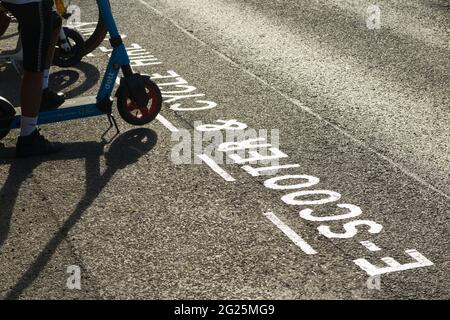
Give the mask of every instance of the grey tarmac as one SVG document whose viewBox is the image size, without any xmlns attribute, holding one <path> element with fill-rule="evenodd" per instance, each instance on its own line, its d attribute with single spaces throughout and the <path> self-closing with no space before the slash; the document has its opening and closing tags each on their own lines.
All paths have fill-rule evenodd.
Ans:
<svg viewBox="0 0 450 320">
<path fill-rule="evenodd" d="M 161 0 L 110 1 L 127 48 L 137 44 L 161 63 L 134 67 L 136 71 L 152 75 L 174 71 L 202 96 L 165 103 L 161 114 L 166 121 L 156 121 L 143 128 L 132 127 L 117 117 L 122 134 L 109 144 L 100 139 L 108 124 L 102 117 L 42 127 L 46 136 L 66 143 L 64 152 L 44 159 L 14 160 L 15 132 L 6 138 L 0 150 L 0 297 L 10 299 L 356 299 L 450 299 L 450 183 L 449 7 L 447 1 L 380 1 L 382 29 L 370 30 L 366 23 L 370 1 L 342 0 L 325 1 Z M 288 156 L 279 163 L 298 167 L 280 170 L 276 175 L 253 177 L 238 164 L 228 162 L 220 165 L 235 181 L 226 181 L 204 163 L 177 165 L 172 162 L 173 128 L 194 133 L 196 123 L 209 124 L 234 118 L 254 129 L 280 130 L 280 150 Z M 55 71 L 51 79 L 52 86 L 67 91 L 69 96 L 94 95 L 107 61 L 107 52 L 100 47 L 78 67 Z M 305 175 L 319 178 L 321 182 L 307 190 L 326 190 L 340 193 L 340 201 L 311 206 L 287 204 L 282 197 L 299 190 L 278 190 L 267 188 L 267 179 L 287 175 Z M 406 251 L 417 250 L 433 265 L 380 275 L 379 289 L 369 288 L 373 279 L 353 261 L 362 258 L 379 267 L 396 264 L 389 257 L 404 265 L 415 261 Z M 17 104 L 19 79 L 10 65 L 0 64 L 0 94 Z M 333 216 L 348 213 L 335 204 L 351 204 L 362 209 L 361 217 L 334 221 L 306 221 L 298 213 L 310 207 L 316 217 Z M 317 252 L 308 255 L 264 215 L 271 212 Z M 328 238 L 319 232 L 319 226 L 328 226 L 330 231 L 341 234 L 349 230 L 343 225 L 355 219 L 373 223 L 357 226 L 357 234 L 345 239 Z M 81 267 L 81 290 L 69 290 L 67 284 L 69 266 Z M 177 101 L 183 108 L 199 106 L 194 99 L 218 103 L 215 108 L 198 111 L 172 110 Z M 369 251 L 363 241 L 373 243 L 381 251 Z M 12 48 L 14 37 L 0 41 Z M 162 86 L 168 92 L 182 89 L 176 86 Z M 378 225 L 382 226 L 381 232 L 368 233 Z M 88 12 L 82 19 L 91 19 Z"/>
</svg>

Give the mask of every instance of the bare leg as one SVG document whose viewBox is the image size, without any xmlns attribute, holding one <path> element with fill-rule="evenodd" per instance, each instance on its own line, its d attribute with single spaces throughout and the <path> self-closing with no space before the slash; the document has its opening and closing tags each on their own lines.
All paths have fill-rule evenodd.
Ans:
<svg viewBox="0 0 450 320">
<path fill-rule="evenodd" d="M 49 80 L 50 68 L 52 64 L 55 51 L 55 47 L 59 39 L 60 32 L 61 28 L 57 26 L 57 28 L 53 30 L 50 36 L 50 42 L 45 61 L 44 66 L 43 76 L 42 87 L 43 92 L 41 100 L 41 111 L 46 111 L 58 108 L 60 106 L 64 103 L 65 99 L 64 94 L 60 93 L 56 93 L 48 89 L 49 84 Z"/>
<path fill-rule="evenodd" d="M 33 72 L 25 71 L 24 76 L 22 81 L 21 96 L 21 101 L 22 115 L 28 117 L 37 117 L 40 107 L 40 103 L 42 95 L 42 72 Z"/>
<path fill-rule="evenodd" d="M 45 65 L 45 69 L 50 69 L 53 59 L 56 45 L 58 41 L 61 28 L 58 28 L 54 30 L 51 37 L 51 41 Z"/>
<path fill-rule="evenodd" d="M 22 81 L 21 96 L 21 101 L 22 115 L 28 117 L 35 117 L 38 115 L 42 98 L 42 88 L 43 72 L 33 72 L 25 71 L 24 76 Z M 60 28 L 57 28 L 52 34 L 51 43 L 49 48 L 45 65 L 45 69 L 49 69 L 52 63 L 56 44 L 58 40 Z"/>
</svg>

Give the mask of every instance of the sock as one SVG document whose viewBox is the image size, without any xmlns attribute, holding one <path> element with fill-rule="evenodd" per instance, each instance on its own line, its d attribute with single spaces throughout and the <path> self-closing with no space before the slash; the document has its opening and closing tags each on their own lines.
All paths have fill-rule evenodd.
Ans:
<svg viewBox="0 0 450 320">
<path fill-rule="evenodd" d="M 48 88 L 49 86 L 49 69 L 45 69 L 47 70 L 44 70 L 43 74 L 42 89 L 44 90 Z"/>
<path fill-rule="evenodd" d="M 34 132 L 37 128 L 38 117 L 31 117 L 21 116 L 21 130 L 20 135 L 21 137 L 26 136 L 28 136 Z"/>
</svg>

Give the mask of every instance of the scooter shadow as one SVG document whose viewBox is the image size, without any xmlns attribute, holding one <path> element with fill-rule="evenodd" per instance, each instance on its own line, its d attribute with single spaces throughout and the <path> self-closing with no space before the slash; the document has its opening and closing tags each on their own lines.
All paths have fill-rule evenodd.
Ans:
<svg viewBox="0 0 450 320">
<path fill-rule="evenodd" d="M 98 85 L 101 76 L 100 72 L 96 66 L 85 62 L 82 62 L 77 65 L 67 69 L 62 69 L 51 73 L 49 78 L 50 88 L 55 91 L 59 92 L 60 91 L 65 93 L 67 99 L 70 99 L 82 96 L 87 92 L 94 88 Z M 0 73 L 2 77 L 0 91 L 0 95 L 8 99 L 13 105 L 18 106 L 20 103 L 19 99 L 20 94 L 21 78 L 17 73 L 13 66 L 10 62 L 0 61 L 1 71 Z M 84 73 L 84 79 L 82 83 L 77 83 L 81 77 Z"/>
<path fill-rule="evenodd" d="M 150 152 L 157 143 L 157 135 L 153 130 L 145 128 L 137 128 L 119 135 L 111 144 L 107 152 L 104 152 L 104 148 L 107 143 L 90 142 L 74 143 L 65 145 L 65 150 L 59 154 L 43 158 L 13 159 L 14 150 L 10 148 L 0 150 L 0 164 L 10 164 L 8 176 L 6 181 L 0 190 L 0 252 L 3 245 L 8 236 L 11 220 L 15 205 L 21 186 L 25 181 L 42 162 L 53 161 L 85 158 L 86 174 L 86 191 L 76 208 L 65 221 L 56 233 L 47 243 L 41 252 L 27 270 L 10 290 L 4 298 L 7 300 L 12 299 L 17 299 L 37 278 L 51 259 L 57 249 L 68 233 L 75 225 L 105 187 L 116 172 L 138 161 L 140 157 Z M 106 169 L 102 175 L 100 172 L 100 157 L 105 156 Z"/>
<path fill-rule="evenodd" d="M 100 79 L 100 73 L 97 67 L 91 64 L 84 62 L 82 62 L 77 65 L 70 68 L 72 69 L 65 69 L 50 73 L 49 81 L 52 89 L 56 91 L 61 91 L 65 93 L 67 99 L 70 99 L 84 95 L 88 91 L 93 88 L 97 85 Z M 85 75 L 84 80 L 82 83 L 74 87 L 72 86 L 79 80 L 81 72 Z"/>
</svg>

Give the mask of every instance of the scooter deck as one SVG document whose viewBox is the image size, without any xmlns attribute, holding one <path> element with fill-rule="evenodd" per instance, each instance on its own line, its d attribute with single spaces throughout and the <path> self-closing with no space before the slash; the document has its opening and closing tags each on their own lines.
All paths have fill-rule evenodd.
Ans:
<svg viewBox="0 0 450 320">
<path fill-rule="evenodd" d="M 96 103 L 97 101 L 95 96 L 89 96 L 87 97 L 81 97 L 72 99 L 68 99 L 61 107 L 55 110 L 48 111 L 39 113 L 38 124 L 45 124 L 66 121 L 85 118 L 103 115 L 106 114 L 96 107 Z M 20 120 L 21 112 L 20 108 L 16 108 L 16 115 L 13 122 L 11 127 L 12 129 L 20 127 Z"/>
</svg>

